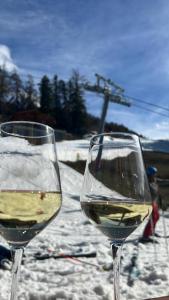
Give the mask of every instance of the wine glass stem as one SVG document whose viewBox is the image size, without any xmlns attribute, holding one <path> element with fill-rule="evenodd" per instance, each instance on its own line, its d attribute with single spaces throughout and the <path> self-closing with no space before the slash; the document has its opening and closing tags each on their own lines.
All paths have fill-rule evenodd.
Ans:
<svg viewBox="0 0 169 300">
<path fill-rule="evenodd" d="M 14 254 L 13 260 L 12 273 L 12 280 L 11 291 L 11 295 L 10 300 L 17 300 L 18 280 L 19 282 L 20 269 L 21 263 L 23 252 L 23 248 L 12 248 L 12 250 Z"/>
<path fill-rule="evenodd" d="M 112 244 L 111 246 L 112 250 L 112 254 L 114 263 L 113 265 L 114 281 L 114 300 L 120 300 L 120 267 L 121 251 L 121 245 L 119 244 Z"/>
</svg>

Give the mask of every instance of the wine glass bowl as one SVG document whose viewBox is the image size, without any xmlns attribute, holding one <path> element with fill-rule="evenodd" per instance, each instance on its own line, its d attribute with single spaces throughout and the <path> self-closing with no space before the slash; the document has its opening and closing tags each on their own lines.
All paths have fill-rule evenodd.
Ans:
<svg viewBox="0 0 169 300">
<path fill-rule="evenodd" d="M 48 126 L 42 124 L 31 122 L 7 122 L 0 125 L 1 140 L 0 157 L 1 162 L 0 167 L 0 233 L 8 243 L 15 254 L 20 250 L 20 254 L 26 245 L 54 219 L 60 210 L 62 202 L 60 178 L 56 152 L 54 130 Z M 11 300 L 17 299 L 16 292 L 16 287 L 12 286 Z M 14 277 L 13 282 L 17 283 Z"/>
<path fill-rule="evenodd" d="M 151 213 L 151 198 L 143 161 L 139 140 L 137 136 L 135 135 L 120 133 L 111 133 L 109 134 L 103 134 L 94 136 L 91 140 L 90 143 L 89 153 L 84 176 L 84 181 L 81 196 L 81 207 L 85 214 L 89 219 L 102 233 L 108 237 L 112 246 L 113 253 L 113 257 L 116 258 L 117 250 L 125 240 Z M 117 290 L 117 283 L 115 283 L 115 299 L 120 299 L 119 293 Z M 117 267 L 115 271 L 117 273 Z"/>
</svg>

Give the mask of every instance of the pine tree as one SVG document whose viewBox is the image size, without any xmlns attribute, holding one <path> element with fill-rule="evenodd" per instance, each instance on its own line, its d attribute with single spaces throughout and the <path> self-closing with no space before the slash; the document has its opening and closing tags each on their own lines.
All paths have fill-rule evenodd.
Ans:
<svg viewBox="0 0 169 300">
<path fill-rule="evenodd" d="M 28 78 L 24 86 L 24 88 L 25 94 L 23 98 L 23 103 L 24 101 L 23 105 L 25 109 L 32 109 L 36 107 L 37 105 L 37 90 L 35 88 L 33 77 L 30 75 L 28 75 Z"/>
<path fill-rule="evenodd" d="M 59 80 L 58 87 L 59 96 L 61 104 L 62 110 L 62 115 L 61 113 L 62 118 L 61 123 L 62 126 L 65 130 L 70 131 L 71 124 L 70 113 L 70 109 L 68 93 L 67 82 L 66 84 L 64 80 Z"/>
<path fill-rule="evenodd" d="M 45 113 L 47 113 L 51 112 L 52 108 L 52 87 L 49 78 L 45 75 L 44 75 L 41 80 L 39 87 L 40 93 L 40 103 L 41 111 Z"/>
<path fill-rule="evenodd" d="M 9 89 L 9 75 L 7 71 L 6 71 L 4 67 L 0 67 L 0 102 L 3 102 L 8 100 L 7 97 L 8 99 Z"/>
<path fill-rule="evenodd" d="M 15 70 L 10 76 L 10 95 L 11 93 L 10 101 L 15 103 L 15 104 L 19 106 L 19 105 L 21 101 L 21 96 L 23 91 L 22 86 L 22 81 L 19 75 Z"/>
<path fill-rule="evenodd" d="M 72 122 L 71 127 L 71 132 L 77 135 L 80 135 L 86 132 L 86 118 L 87 114 L 85 105 L 85 101 L 83 97 L 83 91 L 81 85 L 81 78 L 78 72 L 77 71 L 73 71 L 72 77 L 70 79 L 68 83 L 69 93 L 69 101 L 71 118 Z"/>
<path fill-rule="evenodd" d="M 60 92 L 58 79 L 57 75 L 54 75 L 52 83 L 52 101 L 51 105 L 52 109 L 52 115 L 55 117 L 57 125 L 60 128 L 62 124 L 62 108 Z"/>
</svg>

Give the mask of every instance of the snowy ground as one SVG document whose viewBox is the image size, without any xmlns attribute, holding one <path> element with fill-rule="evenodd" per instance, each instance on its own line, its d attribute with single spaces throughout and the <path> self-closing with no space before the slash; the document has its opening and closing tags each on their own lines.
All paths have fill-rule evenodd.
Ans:
<svg viewBox="0 0 169 300">
<path fill-rule="evenodd" d="M 25 258 L 21 270 L 21 276 L 19 288 L 19 300 L 59 300 L 63 299 L 70 300 L 113 300 L 113 277 L 111 265 L 112 261 L 109 243 L 105 237 L 91 225 L 81 211 L 79 199 L 83 176 L 60 162 L 61 175 L 63 194 L 63 203 L 61 211 L 55 220 L 40 234 L 29 244 L 25 252 Z M 167 249 L 169 240 L 162 238 L 155 238 L 158 244 L 142 244 L 137 242 L 137 238 L 141 233 L 141 228 L 130 237 L 131 241 L 126 243 L 123 248 L 122 255 L 121 284 L 121 299 L 143 299 L 165 295 L 169 295 L 169 257 Z M 57 144 L 59 160 L 67 160 L 86 159 L 88 145 L 87 141 L 83 142 L 80 141 L 76 142 L 63 142 Z M 66 258 L 62 259 L 56 259 L 52 258 L 44 260 L 36 260 L 34 254 L 40 251 L 43 254 L 55 250 L 57 254 L 62 253 L 67 254 L 79 251 L 87 252 L 96 251 L 97 256 L 93 258 L 83 258 L 79 261 Z M 0 269 L 0 300 L 5 300 L 9 298 L 11 274 L 8 270 L 4 271 Z M 168 235 L 169 229 L 169 213 L 165 213 L 165 217 L 161 216 L 156 229 L 157 234 L 164 235 L 165 227 Z M 137 258 L 136 267 L 132 268 L 132 262 L 135 254 Z"/>
</svg>

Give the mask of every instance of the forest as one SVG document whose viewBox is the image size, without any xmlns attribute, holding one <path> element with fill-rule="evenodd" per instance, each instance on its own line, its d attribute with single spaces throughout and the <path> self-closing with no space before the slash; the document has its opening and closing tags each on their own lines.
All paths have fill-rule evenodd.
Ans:
<svg viewBox="0 0 169 300">
<path fill-rule="evenodd" d="M 100 118 L 90 114 L 87 112 L 85 95 L 83 85 L 83 76 L 80 75 L 78 71 L 73 70 L 69 79 L 65 81 L 65 80 L 59 78 L 58 75 L 54 75 L 53 78 L 49 78 L 49 76 L 45 75 L 36 83 L 32 75 L 27 75 L 25 80 L 22 78 L 17 71 L 9 72 L 2 66 L 0 69 L 0 122 L 15 120 L 33 121 L 43 123 L 53 127 L 55 129 L 63 131 L 69 134 L 70 137 L 74 138 L 78 138 L 93 131 L 97 132 L 99 126 Z M 113 131 L 134 132 L 121 124 L 106 122 L 105 125 L 105 132 Z"/>
</svg>

